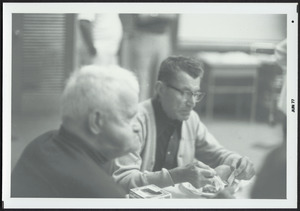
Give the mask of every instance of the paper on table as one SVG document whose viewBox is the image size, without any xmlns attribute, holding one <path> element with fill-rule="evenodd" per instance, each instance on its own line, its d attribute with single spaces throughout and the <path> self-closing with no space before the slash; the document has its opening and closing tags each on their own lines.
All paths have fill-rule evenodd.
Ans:
<svg viewBox="0 0 300 211">
<path fill-rule="evenodd" d="M 233 170 L 227 180 L 228 186 L 231 186 L 235 179 L 235 171 L 237 170 Z"/>
</svg>

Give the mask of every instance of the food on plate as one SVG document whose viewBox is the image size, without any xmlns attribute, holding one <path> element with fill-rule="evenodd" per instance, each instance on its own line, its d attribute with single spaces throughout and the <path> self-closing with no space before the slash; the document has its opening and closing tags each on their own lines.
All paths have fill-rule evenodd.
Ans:
<svg viewBox="0 0 300 211">
<path fill-rule="evenodd" d="M 216 193 L 224 189 L 226 187 L 224 186 L 230 185 L 234 178 L 233 177 L 231 182 L 228 182 L 228 180 L 231 176 L 233 172 L 234 169 L 228 165 L 221 165 L 215 168 L 217 175 L 213 177 L 213 183 L 211 184 L 205 185 L 202 189 L 203 192 L 208 193 Z"/>
</svg>

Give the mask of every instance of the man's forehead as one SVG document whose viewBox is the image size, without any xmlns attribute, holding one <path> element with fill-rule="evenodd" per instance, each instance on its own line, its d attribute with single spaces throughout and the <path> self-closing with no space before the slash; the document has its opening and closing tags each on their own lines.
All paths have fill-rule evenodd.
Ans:
<svg viewBox="0 0 300 211">
<path fill-rule="evenodd" d="M 172 78 L 176 79 L 174 80 L 178 79 L 180 80 L 182 78 L 191 78 L 196 79 L 187 72 L 181 69 L 175 72 L 174 73 L 174 74 Z M 200 78 L 200 76 L 196 77 L 199 78 Z"/>
</svg>

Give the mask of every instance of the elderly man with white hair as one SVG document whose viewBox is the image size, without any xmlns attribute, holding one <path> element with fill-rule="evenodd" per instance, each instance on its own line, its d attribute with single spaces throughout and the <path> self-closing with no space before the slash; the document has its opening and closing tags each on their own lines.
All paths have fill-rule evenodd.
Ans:
<svg viewBox="0 0 300 211">
<path fill-rule="evenodd" d="M 131 72 L 116 66 L 105 67 L 95 66 L 87 66 L 78 71 L 73 73 L 66 85 L 62 98 L 62 123 L 60 129 L 55 131 L 50 131 L 38 137 L 29 144 L 25 149 L 12 173 L 11 193 L 12 197 L 83 197 L 116 198 L 125 196 L 124 190 L 115 184 L 111 177 L 106 174 L 102 166 L 108 161 L 137 149 L 138 145 L 136 138 L 137 129 L 134 122 L 137 111 L 139 86 L 135 77 Z"/>
</svg>

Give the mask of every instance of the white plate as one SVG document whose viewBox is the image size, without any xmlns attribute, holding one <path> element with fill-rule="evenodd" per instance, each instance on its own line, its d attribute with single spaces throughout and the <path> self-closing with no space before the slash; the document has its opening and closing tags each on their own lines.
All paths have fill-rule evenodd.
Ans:
<svg viewBox="0 0 300 211">
<path fill-rule="evenodd" d="M 196 195 L 206 197 L 213 197 L 217 195 L 218 193 L 219 192 L 215 193 L 203 192 L 202 188 L 196 189 L 198 188 L 196 188 L 188 182 L 184 182 L 186 183 L 181 183 L 179 186 L 179 188 L 183 191 L 187 193 Z M 234 180 L 232 187 L 234 187 L 234 193 L 238 191 L 239 187 L 239 182 L 238 180 Z"/>
</svg>

